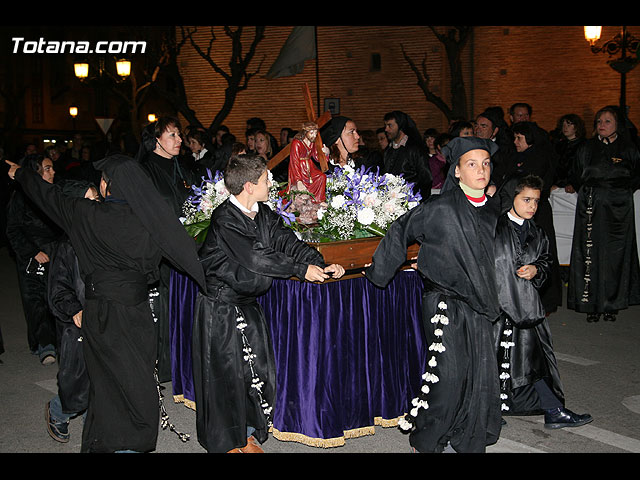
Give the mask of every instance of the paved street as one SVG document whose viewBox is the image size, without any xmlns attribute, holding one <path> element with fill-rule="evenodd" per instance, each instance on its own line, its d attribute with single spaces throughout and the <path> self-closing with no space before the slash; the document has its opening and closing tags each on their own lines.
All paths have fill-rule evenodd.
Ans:
<svg viewBox="0 0 640 480">
<path fill-rule="evenodd" d="M 497 444 L 488 449 L 488 453 L 640 453 L 640 307 L 634 307 L 621 313 L 617 322 L 587 324 L 584 317 L 563 309 L 549 317 L 568 407 L 578 413 L 588 412 L 595 418 L 591 424 L 575 429 L 548 430 L 543 427 L 542 417 L 507 417 L 507 423 Z M 0 326 L 4 339 L 5 353 L 0 356 L 0 453 L 79 453 L 82 427 L 80 418 L 71 422 L 71 441 L 66 444 L 55 442 L 47 434 L 44 418 L 44 406 L 56 391 L 56 366 L 42 366 L 29 351 L 26 340 L 26 329 L 19 297 L 14 264 L 5 248 L 0 248 Z M 271 437 L 262 447 L 269 453 L 409 453 L 408 438 L 396 428 L 377 427 L 374 435 L 346 440 L 344 446 L 324 449 L 310 447 L 297 443 L 280 441 Z M 195 430 L 195 413 L 183 405 L 172 402 L 171 384 L 164 384 L 165 404 L 171 421 L 178 430 L 190 434 L 190 440 L 184 443 L 170 430 L 160 430 L 157 448 L 157 453 L 205 453 L 197 441 Z"/>
</svg>

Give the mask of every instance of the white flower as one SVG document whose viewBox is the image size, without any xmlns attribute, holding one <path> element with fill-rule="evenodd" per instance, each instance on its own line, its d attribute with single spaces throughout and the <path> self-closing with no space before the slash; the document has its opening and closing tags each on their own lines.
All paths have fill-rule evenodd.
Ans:
<svg viewBox="0 0 640 480">
<path fill-rule="evenodd" d="M 433 368 L 437 366 L 437 362 L 435 356 L 432 356 L 429 361 L 428 364 L 429 366 Z"/>
<path fill-rule="evenodd" d="M 364 205 L 368 207 L 372 207 L 378 204 L 379 203 L 378 198 L 378 193 L 377 191 L 373 191 L 369 193 L 368 193 L 364 196 L 362 201 L 363 205 Z"/>
<path fill-rule="evenodd" d="M 316 213 L 317 213 L 317 216 L 318 220 L 321 220 L 323 217 L 326 211 L 326 209 L 324 208 L 319 208 Z"/>
<path fill-rule="evenodd" d="M 219 180 L 219 181 L 215 183 L 214 187 L 217 195 L 221 196 L 225 196 L 229 195 L 229 193 L 224 182 L 224 180 Z"/>
<path fill-rule="evenodd" d="M 363 225 L 370 225 L 373 221 L 375 219 L 375 215 L 373 210 L 369 207 L 365 207 L 358 212 L 357 218 L 359 223 Z"/>
<path fill-rule="evenodd" d="M 345 201 L 345 197 L 342 195 L 337 195 L 332 199 L 331 204 L 332 208 L 338 209 L 342 207 L 344 205 Z"/>
</svg>

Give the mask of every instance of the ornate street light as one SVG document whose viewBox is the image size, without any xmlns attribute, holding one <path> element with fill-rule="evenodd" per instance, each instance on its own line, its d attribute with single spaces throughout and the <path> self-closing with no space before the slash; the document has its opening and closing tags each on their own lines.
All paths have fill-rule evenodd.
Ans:
<svg viewBox="0 0 640 480">
<path fill-rule="evenodd" d="M 88 76 L 89 69 L 89 65 L 90 64 L 81 62 L 82 63 L 75 63 L 74 66 L 74 72 L 76 76 L 77 77 L 82 80 L 87 78 Z"/>
<path fill-rule="evenodd" d="M 606 42 L 601 46 L 596 46 L 601 34 L 602 26 L 584 26 L 585 39 L 590 43 L 591 49 L 594 54 L 605 53 L 611 57 L 620 54 L 620 58 L 613 58 L 607 62 L 611 67 L 621 75 L 620 98 L 620 106 L 624 114 L 626 114 L 626 74 L 632 70 L 640 62 L 640 40 L 627 32 L 627 27 L 623 25 L 620 32 L 612 39 Z"/>
<path fill-rule="evenodd" d="M 98 61 L 98 74 L 96 78 L 102 78 L 105 74 L 113 78 L 117 82 L 124 81 L 131 73 L 131 61 L 124 59 L 120 59 L 115 62 L 117 75 L 121 78 L 116 78 L 106 72 L 104 63 L 104 59 L 100 58 Z M 83 81 L 89 79 L 89 64 L 83 61 L 74 63 L 74 72 L 76 77 Z"/>
<path fill-rule="evenodd" d="M 116 61 L 116 68 L 117 72 L 120 77 L 125 78 L 129 76 L 131 72 L 131 63 L 129 60 L 123 59 L 119 59 L 121 60 Z"/>
</svg>

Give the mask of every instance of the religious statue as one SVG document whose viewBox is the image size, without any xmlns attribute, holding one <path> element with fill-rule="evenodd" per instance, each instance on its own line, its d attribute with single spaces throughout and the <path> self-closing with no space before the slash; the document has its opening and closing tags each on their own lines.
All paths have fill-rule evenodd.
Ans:
<svg viewBox="0 0 640 480">
<path fill-rule="evenodd" d="M 291 142 L 290 157 L 288 173 L 289 190 L 306 191 L 310 193 L 314 203 L 319 203 L 324 202 L 325 198 L 326 176 L 314 162 L 318 157 L 315 144 L 315 140 L 318 134 L 318 125 L 314 122 L 305 122 L 302 126 L 301 132 L 297 134 Z"/>
</svg>

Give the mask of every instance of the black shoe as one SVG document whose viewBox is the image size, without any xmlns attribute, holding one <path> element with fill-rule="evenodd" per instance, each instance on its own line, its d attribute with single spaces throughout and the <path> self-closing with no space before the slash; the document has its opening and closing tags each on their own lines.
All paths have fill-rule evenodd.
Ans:
<svg viewBox="0 0 640 480">
<path fill-rule="evenodd" d="M 67 422 L 61 422 L 57 421 L 50 416 L 50 406 L 48 401 L 45 408 L 45 418 L 47 422 L 47 429 L 50 436 L 55 440 L 62 443 L 67 443 L 70 437 L 68 429 L 69 423 Z"/>
<path fill-rule="evenodd" d="M 600 314 L 588 314 L 587 317 L 587 322 L 589 323 L 593 323 L 598 322 L 600 318 Z"/>
<path fill-rule="evenodd" d="M 507 424 L 506 420 L 503 417 L 501 420 L 501 424 L 502 426 L 506 426 Z"/>
<path fill-rule="evenodd" d="M 616 314 L 614 314 L 606 313 L 608 314 L 604 314 L 603 319 L 604 321 L 608 321 L 612 322 L 616 321 Z"/>
<path fill-rule="evenodd" d="M 576 427 L 584 425 L 592 421 L 594 419 L 588 414 L 577 414 L 565 408 L 558 408 L 546 412 L 544 417 L 545 421 L 544 428 L 553 429 L 568 427 Z"/>
</svg>

